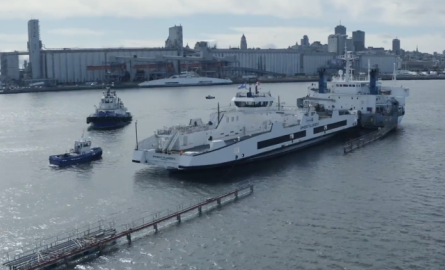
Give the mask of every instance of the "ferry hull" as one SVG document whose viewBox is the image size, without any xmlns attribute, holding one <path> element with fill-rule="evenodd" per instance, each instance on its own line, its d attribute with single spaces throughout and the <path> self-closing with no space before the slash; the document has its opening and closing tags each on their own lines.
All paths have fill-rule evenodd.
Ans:
<svg viewBox="0 0 445 270">
<path fill-rule="evenodd" d="M 260 154 L 244 159 L 237 160 L 215 165 L 193 166 L 181 166 L 176 170 L 187 171 L 193 171 L 210 169 L 221 168 L 225 167 L 236 166 L 247 163 L 251 163 L 273 158 L 284 155 L 296 152 L 322 143 L 330 139 L 337 134 L 331 134 L 325 136 L 291 146 L 282 148 L 268 152 Z"/>
<path fill-rule="evenodd" d="M 382 128 L 389 125 L 400 125 L 403 118 L 403 116 L 393 115 L 370 114 L 362 114 L 360 118 L 360 126 L 365 129 L 375 129 Z"/>
<path fill-rule="evenodd" d="M 183 83 L 173 84 L 155 84 L 145 85 L 139 84 L 138 87 L 143 88 L 150 88 L 169 87 L 186 87 L 209 86 L 226 85 L 230 85 L 234 83 L 232 82 L 216 82 L 214 83 L 205 83 L 207 84 L 199 83 L 191 83 L 187 84 Z"/>
</svg>

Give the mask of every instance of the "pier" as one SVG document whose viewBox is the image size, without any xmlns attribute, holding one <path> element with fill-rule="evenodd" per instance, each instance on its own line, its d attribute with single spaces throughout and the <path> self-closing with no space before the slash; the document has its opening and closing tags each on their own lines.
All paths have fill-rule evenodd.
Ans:
<svg viewBox="0 0 445 270">
<path fill-rule="evenodd" d="M 377 140 L 383 137 L 393 130 L 397 128 L 397 125 L 388 125 L 381 128 L 380 128 L 376 131 L 372 132 L 349 141 L 344 145 L 344 154 L 346 154 L 364 146 Z"/>
<path fill-rule="evenodd" d="M 92 227 L 90 226 L 74 230 L 63 236 L 57 236 L 50 239 L 42 240 L 36 245 L 20 254 L 16 255 L 11 259 L 8 255 L 8 260 L 2 264 L 12 270 L 23 270 L 46 269 L 66 266 L 99 256 L 112 249 L 120 238 L 125 238 L 129 245 L 132 240 L 132 235 L 143 230 L 149 230 L 157 233 L 160 228 L 170 225 L 172 222 L 179 223 L 187 218 L 194 216 L 200 216 L 206 211 L 221 207 L 222 205 L 232 201 L 237 201 L 241 198 L 252 194 L 255 187 L 251 184 L 247 184 L 220 196 L 200 200 L 199 202 L 188 206 L 180 205 L 177 210 L 173 211 L 168 210 L 163 214 L 160 212 L 139 218 L 128 223 L 121 225 L 122 230 L 117 230 L 114 226 L 114 221 L 107 224 L 101 222 L 96 226 Z"/>
</svg>

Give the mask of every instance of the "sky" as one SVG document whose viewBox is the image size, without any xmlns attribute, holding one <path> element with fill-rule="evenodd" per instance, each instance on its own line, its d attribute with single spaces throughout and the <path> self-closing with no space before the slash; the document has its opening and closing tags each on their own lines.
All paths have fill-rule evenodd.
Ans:
<svg viewBox="0 0 445 270">
<path fill-rule="evenodd" d="M 241 35 L 246 35 L 248 47 L 271 48 L 286 48 L 300 42 L 303 35 L 308 35 L 310 42 L 319 41 L 327 44 L 327 36 L 333 33 L 336 25 L 341 24 L 347 27 L 347 35 L 352 36 L 352 31 L 359 30 L 365 31 L 365 46 L 391 48 L 392 38 L 400 38 L 402 49 L 413 51 L 418 45 L 419 51 L 431 53 L 436 52 L 442 53 L 445 49 L 445 0 L 439 0 L 292 0 L 138 0 L 0 0 L 0 51 L 26 50 L 27 34 L 27 20 L 39 18 L 41 39 L 45 48 L 155 47 L 163 47 L 168 36 L 168 28 L 175 25 L 183 25 L 184 43 L 192 47 L 198 41 L 208 41 L 220 48 L 239 47 Z"/>
</svg>

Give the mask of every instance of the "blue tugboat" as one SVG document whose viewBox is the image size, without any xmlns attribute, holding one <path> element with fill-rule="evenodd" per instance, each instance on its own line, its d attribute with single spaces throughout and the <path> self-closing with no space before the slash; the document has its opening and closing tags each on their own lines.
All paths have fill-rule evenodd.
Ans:
<svg viewBox="0 0 445 270">
<path fill-rule="evenodd" d="M 91 127 L 97 129 L 107 129 L 118 128 L 124 126 L 128 124 L 132 121 L 132 116 L 125 106 L 121 99 L 116 96 L 116 91 L 110 89 L 110 87 L 106 87 L 107 91 L 103 93 L 103 96 L 95 113 L 87 117 L 86 121 L 87 125 L 91 123 Z"/>
<path fill-rule="evenodd" d="M 100 159 L 102 156 L 102 147 L 95 147 L 91 148 L 91 141 L 88 139 L 86 139 L 82 136 L 81 140 L 76 140 L 74 145 L 74 149 L 71 149 L 68 153 L 56 155 L 52 155 L 48 158 L 51 165 L 55 165 L 61 167 L 76 164 L 82 163 L 86 163 L 91 161 Z"/>
</svg>

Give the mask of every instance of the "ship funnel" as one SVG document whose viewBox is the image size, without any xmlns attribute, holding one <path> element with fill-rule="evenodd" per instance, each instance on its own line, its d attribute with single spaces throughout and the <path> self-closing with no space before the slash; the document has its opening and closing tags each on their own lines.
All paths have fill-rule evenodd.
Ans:
<svg viewBox="0 0 445 270">
<path fill-rule="evenodd" d="M 379 72 L 379 69 L 378 68 L 374 68 L 370 70 L 370 94 L 372 95 L 376 95 L 378 94 L 377 83 L 378 76 Z"/>
<path fill-rule="evenodd" d="M 327 82 L 325 74 L 326 69 L 324 68 L 320 68 L 318 69 L 319 77 L 319 85 L 318 90 L 319 88 L 319 93 L 326 93 L 327 91 Z"/>
</svg>

